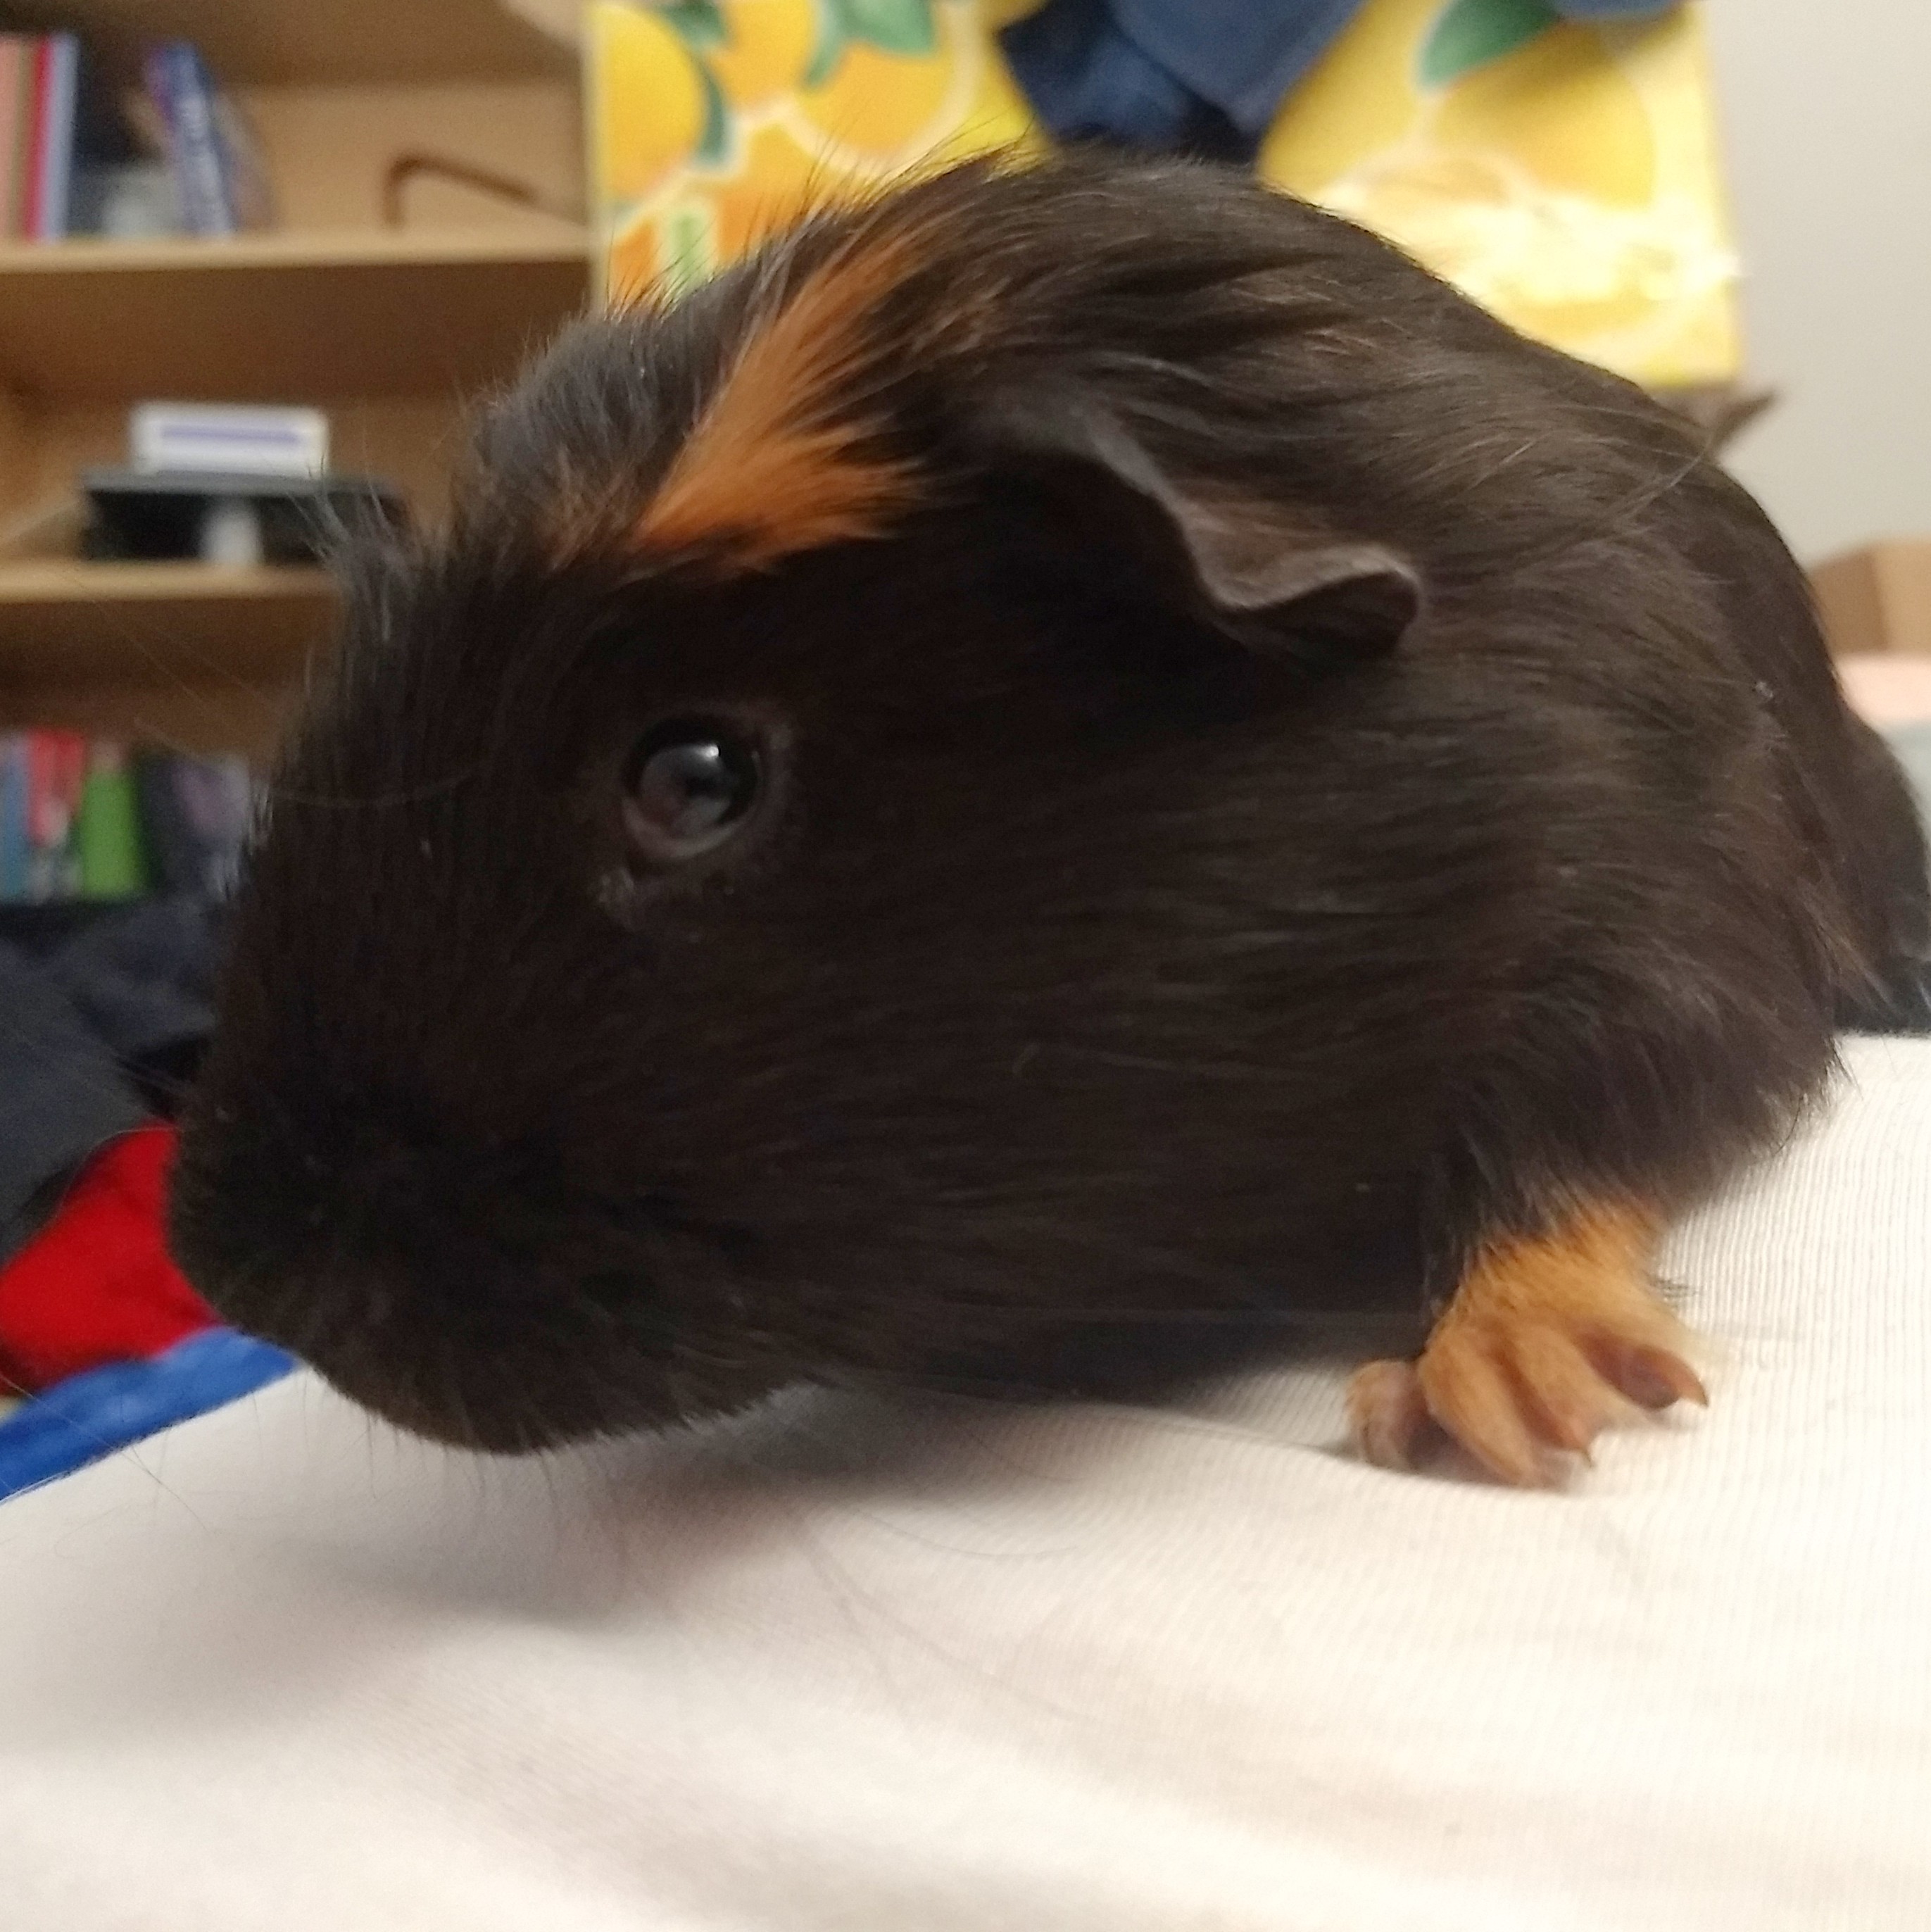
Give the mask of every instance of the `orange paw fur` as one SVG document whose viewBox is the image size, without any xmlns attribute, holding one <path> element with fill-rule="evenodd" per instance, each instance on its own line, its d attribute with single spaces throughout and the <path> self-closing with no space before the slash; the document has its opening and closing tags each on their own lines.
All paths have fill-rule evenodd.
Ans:
<svg viewBox="0 0 1931 1932">
<path fill-rule="evenodd" d="M 1446 1436 L 1501 1480 L 1521 1486 L 1545 1486 L 1555 1479 L 1564 1454 L 1585 1454 L 1603 1429 L 1684 1400 L 1706 1403 L 1705 1388 L 1687 1359 L 1689 1334 L 1649 1286 L 1645 1263 L 1656 1232 L 1650 1216 L 1627 1209 L 1600 1209 L 1579 1216 L 1555 1236 L 1499 1242 L 1477 1258 L 1415 1362 L 1378 1361 L 1365 1365 L 1351 1381 L 1347 1401 L 1354 1442 L 1366 1459 L 1385 1467 L 1415 1467 Z"/>
</svg>

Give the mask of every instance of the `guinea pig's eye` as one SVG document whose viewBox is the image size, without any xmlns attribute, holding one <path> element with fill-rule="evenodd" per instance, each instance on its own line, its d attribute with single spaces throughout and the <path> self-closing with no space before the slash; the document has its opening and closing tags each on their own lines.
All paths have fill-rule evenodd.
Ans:
<svg viewBox="0 0 1931 1932">
<path fill-rule="evenodd" d="M 679 862 L 706 853 L 732 836 L 751 813 L 760 793 L 763 775 L 758 748 L 742 731 L 710 721 L 682 718 L 655 726 L 633 748 L 624 766 L 622 816 L 627 836 L 643 857 L 660 863 Z"/>
</svg>

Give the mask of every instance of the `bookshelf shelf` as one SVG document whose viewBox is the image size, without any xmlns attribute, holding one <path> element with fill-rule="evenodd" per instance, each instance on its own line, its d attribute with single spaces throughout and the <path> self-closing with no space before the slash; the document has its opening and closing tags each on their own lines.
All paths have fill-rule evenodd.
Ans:
<svg viewBox="0 0 1931 1932">
<path fill-rule="evenodd" d="M 554 78 L 569 73 L 571 62 L 564 48 L 495 0 L 61 0 L 57 10 L 60 22 L 85 34 L 103 53 L 124 64 L 136 58 L 141 43 L 165 35 L 195 40 L 218 71 L 241 84 L 342 84 L 367 81 L 397 86 Z"/>
<path fill-rule="evenodd" d="M 93 562 L 61 561 L 0 564 L 0 687 L 12 689 L 101 680 L 163 686 L 189 680 L 246 680 L 256 676 L 286 676 L 325 633 L 335 601 L 331 578 L 320 568 L 276 567 L 239 571 L 190 562 Z"/>
<path fill-rule="evenodd" d="M 145 398 L 280 400 L 311 394 L 367 397 L 464 393 L 507 376 L 530 350 L 586 301 L 589 262 L 583 235 L 565 228 L 553 238 L 519 228 L 438 233 L 373 230 L 133 244 L 88 241 L 0 245 L 0 384 L 22 398 L 116 403 Z"/>
<path fill-rule="evenodd" d="M 322 572 L 40 560 L 76 541 L 83 472 L 126 461 L 128 405 L 138 401 L 258 402 L 311 406 L 327 415 L 334 466 L 380 478 L 404 496 L 417 526 L 433 530 L 445 515 L 466 412 L 592 297 L 592 248 L 583 225 L 584 138 L 568 0 L 25 0 L 7 16 L 27 31 L 73 30 L 106 83 L 139 98 L 143 48 L 163 38 L 190 40 L 254 128 L 279 226 L 222 240 L 0 242 L 0 728 L 43 724 L 197 749 L 264 752 L 273 742 L 312 650 L 327 637 L 334 597 Z"/>
</svg>

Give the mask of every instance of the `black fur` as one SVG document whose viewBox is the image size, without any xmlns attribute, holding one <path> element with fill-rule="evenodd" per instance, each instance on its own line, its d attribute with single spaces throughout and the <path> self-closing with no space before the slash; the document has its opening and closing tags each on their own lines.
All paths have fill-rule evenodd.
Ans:
<svg viewBox="0 0 1931 1932">
<path fill-rule="evenodd" d="M 1927 945 L 1924 853 L 1899 774 L 1841 700 L 1799 573 L 1766 519 L 1678 422 L 1625 383 L 1522 341 L 1363 231 L 1209 169 L 1075 158 L 1021 175 L 968 169 L 803 228 L 671 308 L 578 326 L 487 418 L 447 538 L 359 560 L 342 649 L 291 741 L 238 912 L 220 1030 L 183 1140 L 172 1211 L 176 1252 L 218 1310 L 301 1351 L 352 1395 L 431 1434 L 511 1448 L 727 1408 L 785 1382 L 1048 1360 L 1068 1336 L 1237 1315 L 1411 1306 L 1449 1288 L 1474 1243 L 1606 1198 L 1680 1208 L 1785 1134 L 1831 1067 L 1834 1016 L 1880 1004 Z M 922 494 L 888 530 L 745 576 L 637 554 L 625 538 L 747 334 L 819 263 L 916 230 L 924 250 L 867 326 L 850 406 Z M 751 718 L 782 748 L 777 807 L 711 866 L 632 890 L 616 827 L 625 754 L 660 718 L 722 712 Z M 1358 552 L 1337 593 L 1246 591 L 1282 554 Z"/>
</svg>

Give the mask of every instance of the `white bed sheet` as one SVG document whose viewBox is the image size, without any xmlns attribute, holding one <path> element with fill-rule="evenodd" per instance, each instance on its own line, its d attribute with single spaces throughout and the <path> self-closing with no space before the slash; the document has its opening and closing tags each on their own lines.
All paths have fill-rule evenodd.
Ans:
<svg viewBox="0 0 1931 1932">
<path fill-rule="evenodd" d="M 1528 1495 L 1377 1472 L 1339 1454 L 1340 1367 L 1254 1377 L 1179 1414 L 799 1402 L 706 1437 L 494 1465 L 397 1440 L 304 1376 L 0 1509 L 0 1923 L 10 1932 L 607 1932 L 637 1928 L 798 1932 L 1258 1932 L 1924 1930 L 1931 1901 L 1931 1044 L 1858 1042 L 1846 1088 L 1817 1131 L 1674 1239 L 1669 1261 L 1715 1352 L 1709 1415 L 1616 1438 L 1568 1494 Z"/>
</svg>

